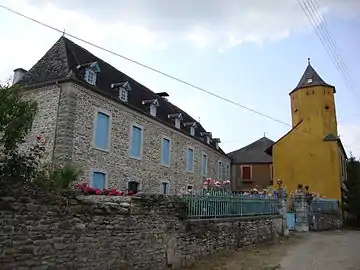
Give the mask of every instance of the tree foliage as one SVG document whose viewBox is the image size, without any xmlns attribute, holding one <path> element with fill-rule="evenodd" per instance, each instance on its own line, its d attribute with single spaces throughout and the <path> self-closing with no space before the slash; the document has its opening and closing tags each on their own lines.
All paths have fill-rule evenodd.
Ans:
<svg viewBox="0 0 360 270">
<path fill-rule="evenodd" d="M 1 181 L 30 181 L 35 177 L 42 149 L 41 145 L 37 144 L 31 147 L 30 151 L 21 152 L 19 146 L 26 140 L 24 140 L 31 128 L 32 123 L 37 111 L 37 103 L 33 101 L 28 101 L 21 99 L 20 93 L 21 89 L 19 86 L 0 85 L 0 148 L 1 152 L 0 159 L 0 171 Z"/>
<path fill-rule="evenodd" d="M 22 185 L 28 183 L 34 184 L 38 187 L 51 191 L 68 188 L 79 176 L 81 172 L 71 164 L 61 165 L 54 168 L 52 164 L 41 164 L 47 140 L 39 134 L 31 140 L 25 143 L 25 138 L 31 129 L 32 124 L 37 112 L 37 103 L 33 101 L 21 99 L 21 87 L 18 86 L 0 85 L 0 175 L 0 184 L 2 187 L 12 185 Z"/>
<path fill-rule="evenodd" d="M 347 179 L 345 182 L 346 189 L 344 193 L 345 196 L 344 201 L 345 206 L 344 207 L 347 212 L 360 223 L 360 161 L 352 157 L 347 161 Z"/>
</svg>

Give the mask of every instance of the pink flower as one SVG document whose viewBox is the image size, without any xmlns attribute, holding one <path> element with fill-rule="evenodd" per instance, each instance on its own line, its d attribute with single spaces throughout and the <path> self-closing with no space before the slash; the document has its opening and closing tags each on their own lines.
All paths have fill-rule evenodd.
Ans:
<svg viewBox="0 0 360 270">
<path fill-rule="evenodd" d="M 40 141 L 42 139 L 41 135 L 37 135 L 36 138 L 37 141 Z"/>
</svg>

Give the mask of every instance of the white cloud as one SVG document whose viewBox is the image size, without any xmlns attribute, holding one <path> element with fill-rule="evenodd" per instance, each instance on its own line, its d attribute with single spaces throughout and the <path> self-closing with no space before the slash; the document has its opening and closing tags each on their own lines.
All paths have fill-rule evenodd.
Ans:
<svg viewBox="0 0 360 270">
<path fill-rule="evenodd" d="M 152 45 L 157 44 L 157 38 L 169 42 L 177 42 L 181 39 L 190 41 L 200 48 L 216 44 L 221 47 L 228 48 L 247 42 L 261 43 L 266 40 L 272 40 L 286 37 L 293 31 L 311 26 L 307 18 L 297 1 L 281 0 L 255 0 L 251 1 L 245 0 L 185 0 L 181 1 L 169 0 L 139 0 L 135 1 L 121 0 L 107 0 L 105 5 L 102 1 L 92 0 L 52 0 L 51 5 L 63 10 L 74 12 L 80 16 L 86 16 L 93 21 L 101 24 L 97 25 L 102 28 L 105 33 L 109 31 L 102 26 L 105 25 L 116 32 L 122 31 L 123 36 L 143 35 L 146 40 L 143 44 Z M 333 13 L 347 18 L 360 12 L 360 1 L 356 0 L 341 1 L 337 0 L 318 0 L 321 14 Z M 27 3 L 42 9 L 50 5 L 48 0 L 27 0 Z M 75 28 L 77 24 L 91 31 L 90 27 L 84 27 L 83 21 L 79 18 L 78 23 L 72 24 Z M 116 31 L 116 27 L 110 25 L 129 25 L 127 32 L 123 27 Z M 132 27 L 139 27 L 140 31 L 132 29 Z M 10 5 L 17 2 L 13 0 Z"/>
<path fill-rule="evenodd" d="M 341 138 L 344 145 L 344 147 L 348 153 L 348 155 L 351 151 L 352 153 L 355 157 L 360 158 L 360 143 L 359 145 L 360 139 L 360 125 L 352 124 L 340 124 L 338 128 L 339 128 L 339 134 Z"/>
</svg>

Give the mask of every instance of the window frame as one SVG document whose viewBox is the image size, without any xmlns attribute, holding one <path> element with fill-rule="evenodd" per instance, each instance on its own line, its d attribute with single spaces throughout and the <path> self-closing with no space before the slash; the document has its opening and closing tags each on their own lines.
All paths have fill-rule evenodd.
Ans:
<svg viewBox="0 0 360 270">
<path fill-rule="evenodd" d="M 118 96 L 119 100 L 120 100 L 124 102 L 128 102 L 128 90 L 123 87 L 119 87 L 119 92 Z M 123 97 L 125 98 L 122 98 Z"/>
<path fill-rule="evenodd" d="M 193 147 L 189 146 L 187 146 L 186 151 L 186 163 L 185 161 L 186 172 L 190 173 L 194 173 L 195 161 L 195 151 Z M 188 151 L 191 150 L 192 150 L 192 168 L 190 171 L 188 168 Z"/>
<path fill-rule="evenodd" d="M 208 173 L 208 155 L 206 153 L 202 152 L 201 155 L 201 174 L 203 177 L 207 177 Z M 203 171 L 203 158 L 205 155 L 205 174 Z"/>
<path fill-rule="evenodd" d="M 231 176 L 230 170 L 231 166 L 229 163 L 226 163 L 226 179 L 224 180 L 230 180 Z"/>
<path fill-rule="evenodd" d="M 160 165 L 167 167 L 170 167 L 171 165 L 171 154 L 172 146 L 172 142 L 170 138 L 166 136 L 162 136 L 161 138 L 160 153 Z M 162 149 L 163 145 L 163 141 L 165 140 L 168 140 L 169 142 L 169 164 L 164 163 L 162 159 L 163 147 Z"/>
<path fill-rule="evenodd" d="M 240 166 L 241 170 L 241 174 L 240 177 L 241 175 L 241 180 L 247 182 L 253 181 L 252 176 L 252 165 L 242 165 Z M 244 179 L 243 176 L 243 168 L 245 167 L 249 167 L 250 169 L 250 179 Z"/>
<path fill-rule="evenodd" d="M 142 186 L 140 181 L 132 180 L 128 180 L 126 186 L 126 190 L 129 191 L 129 184 L 132 182 L 134 182 L 138 184 L 137 187 L 137 193 L 141 191 Z"/>
<path fill-rule="evenodd" d="M 89 179 L 90 179 L 89 183 L 90 187 L 93 187 L 93 177 L 94 173 L 100 173 L 105 175 L 105 187 L 103 188 L 108 189 L 108 174 L 106 170 L 104 170 L 96 168 L 92 168 L 90 171 L 90 175 Z"/>
<path fill-rule="evenodd" d="M 218 160 L 217 165 L 217 177 L 218 181 L 222 181 L 223 180 L 222 176 L 223 178 L 223 162 L 220 160 Z"/>
<path fill-rule="evenodd" d="M 95 111 L 93 121 L 93 133 L 92 140 L 91 145 L 92 143 L 92 148 L 98 150 L 105 152 L 110 152 L 111 145 L 112 117 L 112 113 L 109 111 L 105 109 L 100 108 L 96 108 Z M 103 114 L 109 117 L 109 127 L 107 137 L 107 148 L 103 148 L 96 145 L 96 134 L 98 119 L 98 113 Z"/>
<path fill-rule="evenodd" d="M 87 68 L 86 67 L 85 72 L 84 78 L 86 82 L 92 85 L 96 85 L 97 77 L 97 75 L 95 71 L 91 68 Z M 92 80 L 89 80 L 90 75 L 89 74 L 93 75 L 91 76 Z"/>
<path fill-rule="evenodd" d="M 129 138 L 129 142 L 128 153 L 129 157 L 138 160 L 142 160 L 143 158 L 143 152 L 144 134 L 144 127 L 134 122 L 133 121 L 130 125 Z M 132 152 L 132 147 L 133 131 L 133 127 L 139 128 L 141 131 L 140 149 L 140 152 L 139 157 L 133 155 Z"/>
<path fill-rule="evenodd" d="M 170 182 L 167 180 L 162 180 L 160 183 L 160 194 L 165 195 L 169 195 L 170 193 Z M 168 186 L 168 193 L 164 193 L 163 190 L 164 192 L 164 184 L 167 184 Z"/>
</svg>

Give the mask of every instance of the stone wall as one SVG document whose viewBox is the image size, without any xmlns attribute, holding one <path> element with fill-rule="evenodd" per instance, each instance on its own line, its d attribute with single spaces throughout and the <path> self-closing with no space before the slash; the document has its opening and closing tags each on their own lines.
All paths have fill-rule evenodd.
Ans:
<svg viewBox="0 0 360 270">
<path fill-rule="evenodd" d="M 34 122 L 33 128 L 29 138 L 33 139 L 38 134 L 48 138 L 48 160 L 60 163 L 71 160 L 83 170 L 81 181 L 89 183 L 92 171 L 98 171 L 107 174 L 107 187 L 126 188 L 129 181 L 137 181 L 140 185 L 140 189 L 145 192 L 160 193 L 162 182 L 168 182 L 170 186 L 169 190 L 172 195 L 179 192 L 181 187 L 192 186 L 196 188 L 202 187 L 204 177 L 201 172 L 201 155 L 206 154 L 208 158 L 208 172 L 206 177 L 217 178 L 218 161 L 222 161 L 224 178 L 230 179 L 230 170 L 226 172 L 227 167 L 232 163 L 228 157 L 215 149 L 196 139 L 164 124 L 151 117 L 137 112 L 120 103 L 74 83 L 59 83 L 58 85 L 29 90 L 25 92 L 25 97 L 35 99 L 39 104 L 39 111 Z M 111 115 L 112 122 L 111 133 L 111 146 L 108 152 L 92 148 L 94 118 L 97 110 L 108 111 Z M 144 131 L 143 154 L 141 160 L 129 158 L 130 128 L 133 123 L 142 126 Z M 164 136 L 171 140 L 171 166 L 164 166 L 160 164 L 161 141 Z M 194 172 L 186 172 L 186 148 L 191 146 L 194 150 Z"/>
<path fill-rule="evenodd" d="M 334 230 L 338 230 L 343 228 L 343 223 L 342 216 L 340 212 L 336 212 L 332 213 L 314 213 L 310 214 L 309 220 L 310 230 L 315 231 Z"/>
<path fill-rule="evenodd" d="M 161 123 L 152 117 L 145 116 L 115 101 L 73 83 L 62 84 L 63 91 L 67 93 L 66 99 L 76 103 L 71 107 L 76 109 L 71 115 L 59 115 L 60 118 L 70 119 L 71 126 L 67 129 L 73 137 L 72 152 L 72 160 L 80 165 L 84 172 L 81 181 L 88 182 L 92 171 L 96 170 L 106 173 L 109 187 L 126 188 L 129 181 L 135 181 L 140 183 L 140 189 L 145 192 L 152 193 L 159 193 L 161 188 L 161 182 L 170 182 L 170 193 L 175 194 L 179 192 L 180 188 L 189 185 L 198 188 L 202 186 L 204 177 L 201 173 L 201 154 L 206 154 L 208 158 L 208 172 L 207 177 L 217 178 L 217 165 L 219 160 L 223 164 L 223 173 L 231 162 L 228 157 L 194 138 Z M 97 110 L 104 111 L 111 115 L 112 128 L 111 133 L 111 146 L 109 152 L 99 150 L 92 148 L 92 142 L 94 119 Z M 143 127 L 143 152 L 141 160 L 129 157 L 130 129 L 133 124 Z M 171 143 L 170 166 L 160 165 L 161 141 L 163 137 L 170 139 Z M 186 150 L 189 146 L 194 149 L 194 172 L 186 172 Z"/>
<path fill-rule="evenodd" d="M 175 268 L 191 264 L 199 259 L 223 250 L 232 250 L 245 245 L 273 239 L 281 232 L 281 220 L 278 216 L 237 218 L 212 220 L 187 220 L 186 215 L 186 205 L 178 197 L 155 195 L 149 195 L 142 197 L 113 197 L 97 196 L 81 197 L 74 195 L 49 199 L 47 195 L 34 198 L 21 196 L 5 197 L 0 198 L 0 269 L 95 269 L 103 270 L 110 269 L 132 269 L 161 270 L 171 266 Z"/>
</svg>

